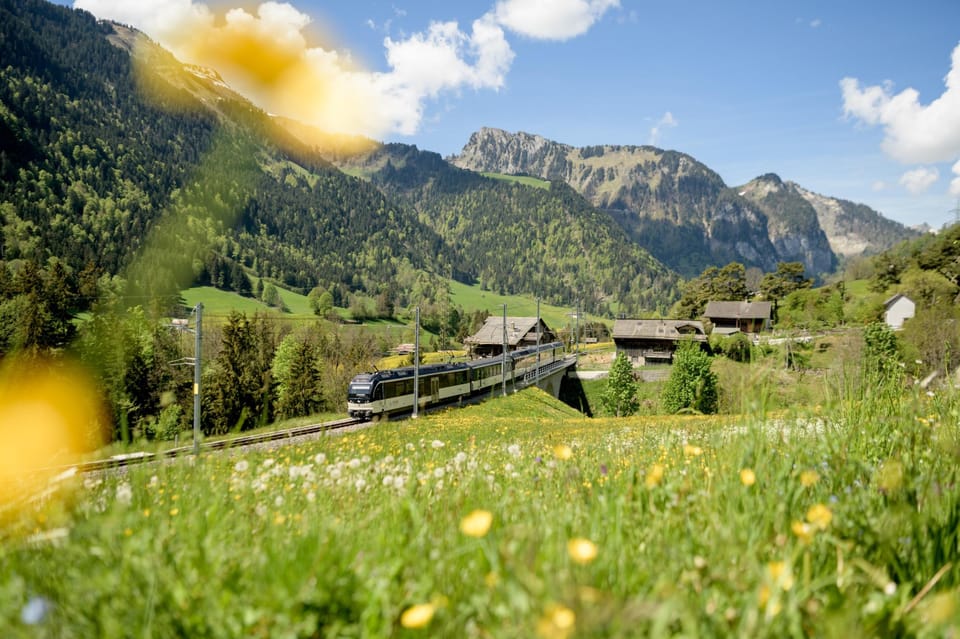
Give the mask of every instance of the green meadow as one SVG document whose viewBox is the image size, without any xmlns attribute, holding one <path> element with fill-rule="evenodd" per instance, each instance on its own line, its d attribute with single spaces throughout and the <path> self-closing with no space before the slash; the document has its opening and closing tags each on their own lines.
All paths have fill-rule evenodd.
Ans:
<svg viewBox="0 0 960 639">
<path fill-rule="evenodd" d="M 480 405 L 266 451 L 208 454 L 167 464 L 132 467 L 125 474 L 61 477 L 3 506 L 0 539 L 0 627 L 5 637 L 807 637 L 950 637 L 960 631 L 960 463 L 960 403 L 954 392 L 845 396 L 820 409 L 716 416 L 652 416 L 588 419 L 536 389 Z"/>
</svg>

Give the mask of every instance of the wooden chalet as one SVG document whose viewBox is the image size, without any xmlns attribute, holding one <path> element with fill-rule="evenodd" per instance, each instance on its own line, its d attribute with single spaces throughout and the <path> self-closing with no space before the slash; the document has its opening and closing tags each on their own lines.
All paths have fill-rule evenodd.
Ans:
<svg viewBox="0 0 960 639">
<path fill-rule="evenodd" d="M 726 335 L 738 332 L 755 334 L 770 328 L 772 303 L 767 301 L 754 302 L 726 301 L 709 301 L 703 316 L 713 324 L 713 332 Z"/>
<path fill-rule="evenodd" d="M 615 321 L 612 336 L 618 353 L 624 352 L 632 364 L 639 366 L 656 363 L 672 363 L 674 353 L 680 341 L 685 340 L 705 343 L 707 339 L 703 324 L 699 321 L 668 319 L 625 319 Z"/>
<path fill-rule="evenodd" d="M 506 317 L 506 339 L 504 339 L 504 318 L 500 316 L 490 316 L 485 321 L 484 325 L 473 335 L 466 338 L 464 344 L 468 351 L 475 357 L 488 357 L 502 354 L 504 341 L 506 341 L 508 352 L 529 346 L 535 346 L 538 342 L 538 325 L 536 317 Z M 556 340 L 556 334 L 540 319 L 539 326 L 539 341 L 542 345 Z"/>
</svg>

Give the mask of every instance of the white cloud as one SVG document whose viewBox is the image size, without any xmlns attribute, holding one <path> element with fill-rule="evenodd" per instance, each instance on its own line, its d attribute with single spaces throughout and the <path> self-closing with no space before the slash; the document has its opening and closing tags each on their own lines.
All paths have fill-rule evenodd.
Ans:
<svg viewBox="0 0 960 639">
<path fill-rule="evenodd" d="M 950 195 L 960 198 L 960 160 L 952 166 L 952 172 L 957 176 L 951 180 L 949 192 L 950 192 Z"/>
<path fill-rule="evenodd" d="M 821 26 L 822 25 L 822 21 L 820 18 L 816 18 L 809 22 L 810 27 L 815 29 Z"/>
<path fill-rule="evenodd" d="M 667 111 L 650 130 L 649 145 L 658 145 L 662 133 L 665 128 L 671 128 L 676 127 L 679 123 L 674 117 L 671 112 Z"/>
<path fill-rule="evenodd" d="M 919 194 L 924 192 L 930 188 L 939 178 L 939 172 L 936 168 L 921 167 L 904 173 L 898 182 L 905 187 L 911 194 Z"/>
<path fill-rule="evenodd" d="M 880 192 L 885 190 L 888 188 L 888 184 L 884 181 L 880 180 L 876 180 L 871 186 L 872 190 L 875 192 Z"/>
<path fill-rule="evenodd" d="M 269 1 L 250 9 L 230 9 L 220 17 L 204 3 L 194 0 L 74 0 L 74 6 L 140 29 L 184 61 L 215 68 L 229 84 L 269 112 L 295 118 L 332 132 L 359 133 L 374 137 L 394 132 L 409 134 L 416 132 L 423 120 L 427 102 L 445 93 L 456 94 L 463 89 L 497 90 L 503 87 L 515 55 L 505 36 L 504 27 L 528 37 L 563 40 L 585 33 L 608 9 L 619 6 L 619 0 L 500 0 L 493 9 L 474 21 L 467 32 L 456 22 L 433 22 L 425 31 L 395 40 L 389 36 L 383 40 L 388 70 L 379 73 L 357 68 L 348 55 L 322 44 L 309 43 L 305 32 L 311 18 L 288 3 Z M 407 12 L 393 5 L 394 16 L 404 16 Z M 366 25 L 375 30 L 378 25 L 369 19 Z"/>
<path fill-rule="evenodd" d="M 531 38 L 550 40 L 566 40 L 583 34 L 610 9 L 619 6 L 619 0 L 500 0 L 494 9 L 494 13 L 498 22 L 512 31 Z"/>
<path fill-rule="evenodd" d="M 845 115 L 859 119 L 868 125 L 882 125 L 886 134 L 882 147 L 888 155 L 902 162 L 936 162 L 951 161 L 960 156 L 960 44 L 953 50 L 950 70 L 945 78 L 945 92 L 927 105 L 921 105 L 917 90 L 909 88 L 893 95 L 891 85 L 861 87 L 857 79 L 846 77 L 841 82 Z"/>
</svg>

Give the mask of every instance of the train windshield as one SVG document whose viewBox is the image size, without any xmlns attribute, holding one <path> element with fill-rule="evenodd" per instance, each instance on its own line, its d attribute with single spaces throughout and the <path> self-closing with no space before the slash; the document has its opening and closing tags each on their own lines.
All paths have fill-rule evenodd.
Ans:
<svg viewBox="0 0 960 639">
<path fill-rule="evenodd" d="M 351 383 L 348 388 L 348 400 L 369 400 L 372 385 L 368 383 Z"/>
</svg>

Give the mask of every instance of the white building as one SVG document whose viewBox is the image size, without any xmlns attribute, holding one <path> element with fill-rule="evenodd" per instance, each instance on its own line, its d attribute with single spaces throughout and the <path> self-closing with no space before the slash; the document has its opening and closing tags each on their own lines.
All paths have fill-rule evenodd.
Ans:
<svg viewBox="0 0 960 639">
<path fill-rule="evenodd" d="M 884 316 L 885 323 L 893 329 L 898 330 L 902 328 L 905 321 L 915 316 L 915 303 L 909 298 L 902 294 L 896 294 L 884 302 L 885 311 Z"/>
</svg>

